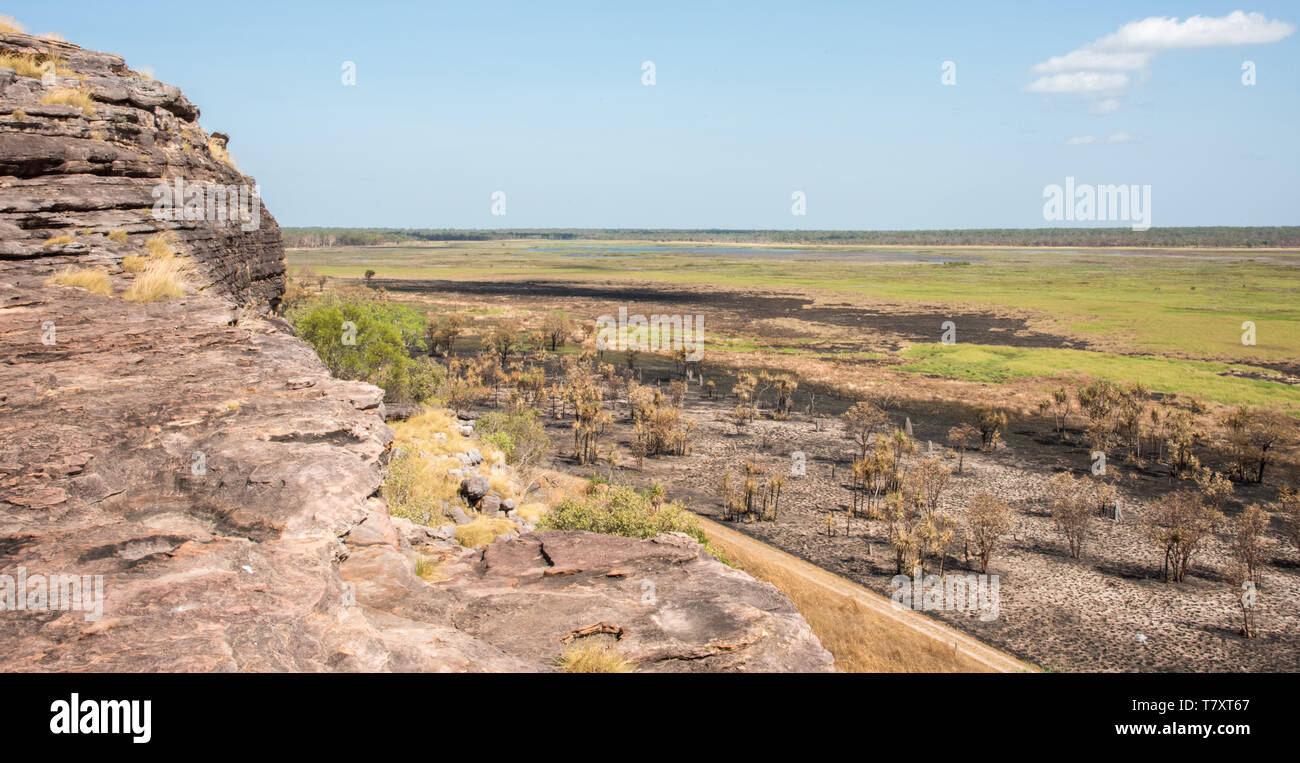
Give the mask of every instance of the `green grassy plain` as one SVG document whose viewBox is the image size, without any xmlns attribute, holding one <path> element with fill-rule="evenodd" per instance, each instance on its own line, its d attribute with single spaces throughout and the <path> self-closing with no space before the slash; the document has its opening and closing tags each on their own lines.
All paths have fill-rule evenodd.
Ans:
<svg viewBox="0 0 1300 763">
<path fill-rule="evenodd" d="M 900 353 L 904 370 L 993 383 L 1073 372 L 1147 384 L 1154 390 L 1199 395 L 1226 403 L 1244 402 L 1300 404 L 1299 388 L 1268 379 L 1277 375 L 1263 366 L 1300 363 L 1300 250 L 1168 250 L 816 247 L 627 242 L 485 241 L 413 246 L 348 247 L 289 250 L 290 269 L 305 265 L 332 277 L 360 277 L 370 268 L 381 278 L 473 280 L 609 281 L 799 291 L 824 301 L 858 305 L 943 306 L 1028 315 L 1036 329 L 1085 340 L 1103 352 L 1035 348 L 914 346 Z M 754 344 L 752 339 L 730 337 L 717 349 L 743 351 Z M 764 350 L 802 354 L 807 350 L 789 340 L 784 348 L 762 343 Z M 1256 345 L 1242 345 L 1244 321 L 1255 323 Z"/>
</svg>

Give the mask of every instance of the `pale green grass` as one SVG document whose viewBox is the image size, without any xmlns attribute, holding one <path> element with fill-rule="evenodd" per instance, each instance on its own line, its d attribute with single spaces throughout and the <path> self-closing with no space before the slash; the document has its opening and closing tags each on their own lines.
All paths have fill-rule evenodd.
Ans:
<svg viewBox="0 0 1300 763">
<path fill-rule="evenodd" d="M 1167 358 L 1128 356 L 1068 349 L 1024 348 L 968 344 L 945 345 L 929 344 L 910 347 L 900 354 L 907 360 L 901 370 L 975 382 L 1000 383 L 1029 378 L 1086 376 L 1124 383 L 1142 383 L 1155 392 L 1186 394 L 1229 404 L 1300 406 L 1300 387 L 1265 380 L 1232 376 L 1233 372 L 1275 377 L 1278 373 L 1265 369 L 1241 365 Z"/>
<path fill-rule="evenodd" d="M 469 280 L 535 279 L 546 280 L 602 280 L 646 283 L 796 290 L 857 304 L 896 303 L 981 310 L 1014 310 L 1037 319 L 1039 327 L 1089 340 L 1109 350 L 1127 353 L 1172 354 L 1233 362 L 1289 362 L 1300 356 L 1300 251 L 1183 250 L 1126 252 L 940 249 L 855 250 L 813 247 L 795 257 L 737 255 L 707 251 L 609 252 L 548 242 L 456 242 L 447 245 L 289 250 L 290 265 L 310 265 L 323 276 L 360 278 L 369 267 L 381 278 Z M 1255 322 L 1258 344 L 1246 347 L 1241 342 L 1243 320 Z M 960 257 L 970 265 L 946 266 L 935 263 Z"/>
</svg>

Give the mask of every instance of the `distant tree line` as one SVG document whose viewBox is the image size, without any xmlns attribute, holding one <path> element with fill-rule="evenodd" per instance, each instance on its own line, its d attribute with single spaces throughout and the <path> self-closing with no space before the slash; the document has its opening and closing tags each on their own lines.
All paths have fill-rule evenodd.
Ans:
<svg viewBox="0 0 1300 763">
<path fill-rule="evenodd" d="M 774 244 L 879 245 L 916 246 L 1171 247 L 1236 248 L 1300 248 L 1300 226 L 1220 227 L 1174 227 L 1135 231 L 1128 228 L 1062 228 L 887 231 L 680 229 L 510 229 L 494 230 L 344 228 L 282 228 L 284 243 L 289 247 L 359 246 L 427 242 L 507 240 L 636 240 L 641 241 Z"/>
</svg>

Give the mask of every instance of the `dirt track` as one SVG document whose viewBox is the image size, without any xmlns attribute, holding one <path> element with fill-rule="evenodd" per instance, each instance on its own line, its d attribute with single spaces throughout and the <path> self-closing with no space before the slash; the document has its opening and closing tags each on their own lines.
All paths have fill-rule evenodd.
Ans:
<svg viewBox="0 0 1300 763">
<path fill-rule="evenodd" d="M 833 595 L 856 602 L 876 620 L 887 621 L 884 628 L 912 630 L 915 636 L 932 641 L 946 652 L 948 647 L 952 648 L 954 668 L 958 670 L 1019 673 L 1035 671 L 1034 667 L 947 626 L 915 612 L 897 607 L 890 600 L 841 577 L 713 521 L 701 518 L 706 534 L 730 556 L 757 557 L 763 564 L 742 564 L 746 570 L 759 579 L 773 582 L 796 601 L 801 610 L 808 614 L 793 585 L 789 591 L 778 582 L 770 579 L 761 568 L 769 564 L 778 567 L 783 574 L 797 577 L 801 583 L 817 587 Z"/>
</svg>

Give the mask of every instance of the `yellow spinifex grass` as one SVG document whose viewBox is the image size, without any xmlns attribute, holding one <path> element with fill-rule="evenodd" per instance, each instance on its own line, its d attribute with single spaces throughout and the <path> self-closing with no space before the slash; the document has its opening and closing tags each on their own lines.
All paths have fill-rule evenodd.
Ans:
<svg viewBox="0 0 1300 763">
<path fill-rule="evenodd" d="M 147 239 L 144 243 L 145 249 L 151 257 L 160 258 L 170 258 L 176 253 L 170 237 L 165 234 L 161 234 Z"/>
<path fill-rule="evenodd" d="M 587 638 L 579 640 L 570 646 L 555 662 L 565 673 L 632 673 L 635 669 L 637 664 L 618 652 L 616 648 L 598 639 Z"/>
<path fill-rule="evenodd" d="M 81 108 L 85 116 L 93 116 L 95 112 L 95 106 L 94 101 L 89 90 L 84 88 L 75 89 L 71 88 L 59 88 L 41 98 L 41 104 L 64 104 Z"/>
<path fill-rule="evenodd" d="M 225 146 L 222 145 L 219 141 L 209 138 L 207 144 L 209 151 L 213 158 L 231 167 L 235 167 L 235 162 L 233 157 Z"/>
<path fill-rule="evenodd" d="M 124 296 L 127 300 L 140 303 L 153 302 L 184 296 L 185 292 L 184 272 L 187 266 L 182 258 L 172 257 L 151 258 L 138 274 Z"/>
<path fill-rule="evenodd" d="M 11 16 L 5 15 L 0 15 L 0 33 L 25 33 L 26 27 Z"/>
<path fill-rule="evenodd" d="M 122 270 L 127 273 L 136 274 L 143 272 L 147 265 L 148 261 L 145 257 L 137 255 L 128 255 L 122 259 L 121 264 Z"/>
<path fill-rule="evenodd" d="M 478 516 L 470 523 L 457 527 L 455 533 L 456 540 L 460 545 L 470 548 L 478 548 L 487 545 L 500 536 L 508 533 L 516 529 L 516 525 L 508 519 Z"/>
<path fill-rule="evenodd" d="M 72 243 L 75 239 L 74 235 L 70 234 L 58 234 L 51 237 L 44 242 L 43 247 L 48 247 L 65 244 Z"/>
<path fill-rule="evenodd" d="M 127 243 L 128 239 L 128 235 L 124 230 L 116 229 L 107 234 L 109 239 L 117 243 Z"/>
<path fill-rule="evenodd" d="M 80 287 L 92 292 L 107 295 L 112 295 L 112 288 L 106 271 L 101 268 L 87 268 L 83 269 L 69 265 L 62 271 L 51 276 L 46 281 L 46 286 L 55 284 Z"/>
</svg>

